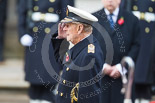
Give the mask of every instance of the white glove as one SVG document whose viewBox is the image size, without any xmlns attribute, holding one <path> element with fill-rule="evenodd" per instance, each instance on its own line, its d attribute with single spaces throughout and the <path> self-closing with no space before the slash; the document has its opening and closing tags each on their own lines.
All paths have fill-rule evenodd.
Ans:
<svg viewBox="0 0 155 103">
<path fill-rule="evenodd" d="M 150 101 L 146 99 L 142 99 L 144 98 L 140 99 L 138 97 L 135 101 L 135 103 L 150 103 Z"/>
<path fill-rule="evenodd" d="M 132 100 L 130 99 L 124 99 L 124 103 L 132 103 Z"/>
<path fill-rule="evenodd" d="M 124 66 L 122 71 L 122 67 L 120 63 L 116 65 L 116 67 L 122 76 L 123 75 L 127 73 L 127 70 Z"/>
<path fill-rule="evenodd" d="M 31 46 L 33 42 L 33 39 L 30 35 L 26 34 L 25 35 L 21 37 L 20 41 L 23 46 Z"/>
</svg>

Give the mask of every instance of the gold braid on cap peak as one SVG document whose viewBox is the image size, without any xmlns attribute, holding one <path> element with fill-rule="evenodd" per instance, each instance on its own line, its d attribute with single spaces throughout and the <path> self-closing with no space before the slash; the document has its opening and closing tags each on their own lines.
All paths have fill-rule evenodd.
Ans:
<svg viewBox="0 0 155 103">
<path fill-rule="evenodd" d="M 79 83 L 77 83 L 75 87 L 71 90 L 71 103 L 74 103 L 75 100 L 77 103 L 78 99 L 78 93 L 79 87 Z M 75 94 L 76 94 L 76 95 L 75 96 Z M 76 98 L 76 96 L 77 96 L 77 97 Z"/>
</svg>

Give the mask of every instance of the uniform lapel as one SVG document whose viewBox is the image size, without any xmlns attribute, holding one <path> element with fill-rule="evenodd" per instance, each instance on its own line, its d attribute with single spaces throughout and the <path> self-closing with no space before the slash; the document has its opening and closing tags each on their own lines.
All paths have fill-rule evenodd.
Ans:
<svg viewBox="0 0 155 103">
<path fill-rule="evenodd" d="M 81 41 L 77 44 L 70 50 L 72 59 L 76 58 L 79 53 L 86 47 L 88 47 L 88 45 L 93 43 L 97 40 L 95 39 L 94 38 L 92 34 L 90 36 Z"/>
<path fill-rule="evenodd" d="M 62 65 L 63 64 L 70 63 L 71 61 L 71 55 L 70 50 L 68 50 L 65 55 L 63 59 Z"/>
<path fill-rule="evenodd" d="M 121 28 L 119 27 L 121 27 L 119 23 L 118 25 L 118 21 L 123 15 L 122 10 L 120 9 L 117 19 L 116 23 L 117 27 Z"/>
</svg>

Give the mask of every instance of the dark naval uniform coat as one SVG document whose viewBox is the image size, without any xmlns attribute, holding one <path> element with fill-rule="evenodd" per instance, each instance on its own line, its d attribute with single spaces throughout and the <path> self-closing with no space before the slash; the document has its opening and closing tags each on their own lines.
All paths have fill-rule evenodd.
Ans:
<svg viewBox="0 0 155 103">
<path fill-rule="evenodd" d="M 152 44 L 151 49 L 151 57 L 150 61 L 151 59 L 150 66 L 150 67 L 152 71 L 153 77 L 152 75 L 153 79 L 153 83 L 155 86 L 155 74 L 154 76 L 155 72 L 155 34 L 153 34 Z M 154 93 L 155 95 L 155 91 L 154 89 Z"/>
<path fill-rule="evenodd" d="M 25 73 L 26 73 L 25 77 L 26 81 L 30 82 L 33 85 L 38 85 L 44 87 L 43 85 L 49 84 L 49 82 L 51 86 L 56 83 L 48 73 L 45 68 L 42 60 L 42 56 L 41 53 L 43 41 L 45 36 L 51 31 L 51 27 L 57 22 L 66 16 L 65 10 L 66 10 L 67 5 L 73 5 L 73 0 L 69 1 L 71 0 L 19 0 L 19 5 L 18 9 L 19 15 L 19 19 L 18 23 L 19 29 L 19 38 L 20 38 L 25 34 L 29 34 L 33 39 L 33 43 L 30 47 L 26 47 L 25 50 Z M 50 57 L 51 63 L 56 64 L 52 66 L 57 69 L 58 71 L 59 67 L 56 63 L 54 57 L 52 48 L 51 47 L 49 51 L 50 53 Z M 38 87 L 38 89 L 40 90 L 43 88 Z M 37 87 L 34 87 L 34 89 L 37 88 Z M 41 93 L 37 93 L 35 94 L 39 94 Z"/>
<path fill-rule="evenodd" d="M 150 61 L 151 59 L 150 65 L 151 71 L 152 69 L 152 74 L 153 76 L 152 75 L 153 79 L 153 85 L 152 89 L 153 87 L 152 92 L 153 92 L 152 95 L 155 95 L 155 74 L 154 76 L 155 72 L 155 32 L 153 36 L 152 43 L 151 53 L 151 57 Z"/>
<path fill-rule="evenodd" d="M 104 61 L 102 58 L 103 58 L 103 54 L 101 50 L 97 40 L 91 35 L 90 36 L 81 41 L 74 46 L 66 52 L 62 61 L 63 70 L 59 84 L 58 89 L 56 103 L 71 103 L 71 96 L 70 98 L 71 90 L 76 86 L 74 85 L 78 83 L 81 85 L 77 88 L 79 88 L 76 96 L 78 95 L 78 100 L 77 102 L 75 101 L 72 103 L 101 103 L 100 100 L 101 86 L 101 82 L 99 78 L 101 77 L 100 72 L 101 72 Z M 52 39 L 53 44 L 55 49 L 53 50 L 57 51 L 55 55 L 58 61 L 58 55 L 61 56 L 58 54 L 57 54 L 61 47 L 55 44 L 63 45 L 62 42 L 63 44 L 62 40 L 58 39 Z M 65 49 L 62 49 L 61 51 L 62 55 Z M 95 79 L 95 77 L 98 77 L 98 79 Z M 96 82 L 93 81 L 97 80 L 96 81 Z"/>
<path fill-rule="evenodd" d="M 153 0 L 122 0 L 122 8 L 123 6 L 125 10 L 127 5 L 131 7 L 130 10 L 131 11 L 139 18 L 140 22 L 141 39 L 140 46 L 141 44 L 140 52 L 138 56 L 135 73 L 135 79 L 136 89 L 136 93 L 138 93 L 138 98 L 143 98 L 147 99 L 151 97 L 150 91 L 150 87 L 153 81 L 152 70 L 151 66 L 150 65 L 150 58 L 152 58 L 150 54 L 151 48 L 151 42 L 153 37 L 151 36 L 155 33 L 153 33 L 155 30 L 155 21 L 149 20 L 146 18 L 155 18 L 155 1 Z M 147 14 L 151 14 L 152 15 L 147 15 Z M 126 3 L 129 2 L 131 3 Z"/>
<path fill-rule="evenodd" d="M 101 10 L 94 13 L 94 14 L 99 20 L 99 24 L 95 24 L 94 27 L 94 32 L 95 36 L 99 42 L 102 49 L 107 58 L 103 58 L 106 59 L 105 63 L 107 63 L 113 66 L 121 62 L 121 61 L 124 56 L 128 56 L 132 58 L 135 62 L 136 61 L 140 45 L 139 47 L 139 43 L 139 23 L 137 18 L 132 14 L 128 12 L 121 9 L 120 9 L 116 23 L 113 30 L 110 26 L 110 24 L 105 13 L 104 9 Z M 103 83 L 108 82 L 110 82 L 111 85 L 108 86 L 106 90 L 102 93 L 103 103 L 123 103 L 123 99 L 124 97 L 121 93 L 122 83 L 121 78 L 115 79 L 114 79 L 108 76 L 105 76 L 103 79 Z M 112 45 L 108 45 L 111 43 L 107 43 L 107 45 L 104 44 L 108 35 L 110 37 Z M 112 52 L 112 50 L 114 51 L 111 55 L 113 54 L 113 57 L 107 56 L 107 53 Z M 124 23 L 119 23 L 117 22 L 121 19 L 119 18 L 124 18 Z M 112 46 L 112 49 L 108 49 L 111 48 Z M 106 38 L 102 38 L 105 37 L 107 37 Z M 98 25 L 100 24 L 101 26 Z M 107 51 L 106 49 L 107 46 Z"/>
<path fill-rule="evenodd" d="M 135 1 L 133 0 L 132 5 L 132 12 L 139 18 L 140 22 L 141 39 L 140 44 L 141 46 L 137 61 L 135 73 L 135 79 L 136 89 L 137 97 L 140 98 L 150 99 L 151 98 L 150 87 L 153 82 L 152 69 L 150 68 L 151 50 L 151 43 L 153 36 L 155 32 L 155 1 L 153 0 L 139 0 Z M 138 12 L 141 15 L 137 15 Z M 154 18 L 153 20 L 150 18 Z"/>
<path fill-rule="evenodd" d="M 152 81 L 149 76 L 150 76 L 149 73 L 149 67 L 148 69 L 149 65 L 150 56 L 151 44 L 152 36 L 155 31 L 155 21 L 148 21 L 142 17 L 140 19 L 140 28 L 142 36 L 141 37 L 141 46 L 140 51 L 137 62 L 136 69 L 135 82 L 138 83 L 151 83 Z M 150 13 L 154 14 L 155 17 L 155 1 L 153 0 L 152 1 L 150 0 L 146 1 L 148 0 L 137 0 L 139 1 L 134 1 L 132 5 L 133 9 L 132 7 L 133 12 L 136 11 L 141 12 L 139 13 L 143 13 L 144 14 L 140 14 L 145 16 L 147 12 Z M 151 18 L 151 16 L 148 17 Z M 139 72 L 140 71 L 142 72 Z"/>
</svg>

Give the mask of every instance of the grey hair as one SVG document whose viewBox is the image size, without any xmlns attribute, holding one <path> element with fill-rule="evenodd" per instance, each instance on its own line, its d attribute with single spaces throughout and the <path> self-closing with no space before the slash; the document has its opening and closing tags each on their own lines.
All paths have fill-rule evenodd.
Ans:
<svg viewBox="0 0 155 103">
<path fill-rule="evenodd" d="M 84 32 L 92 32 L 93 31 L 93 27 L 91 25 L 79 22 L 74 22 L 72 23 L 78 24 L 82 24 L 84 27 Z"/>
</svg>

